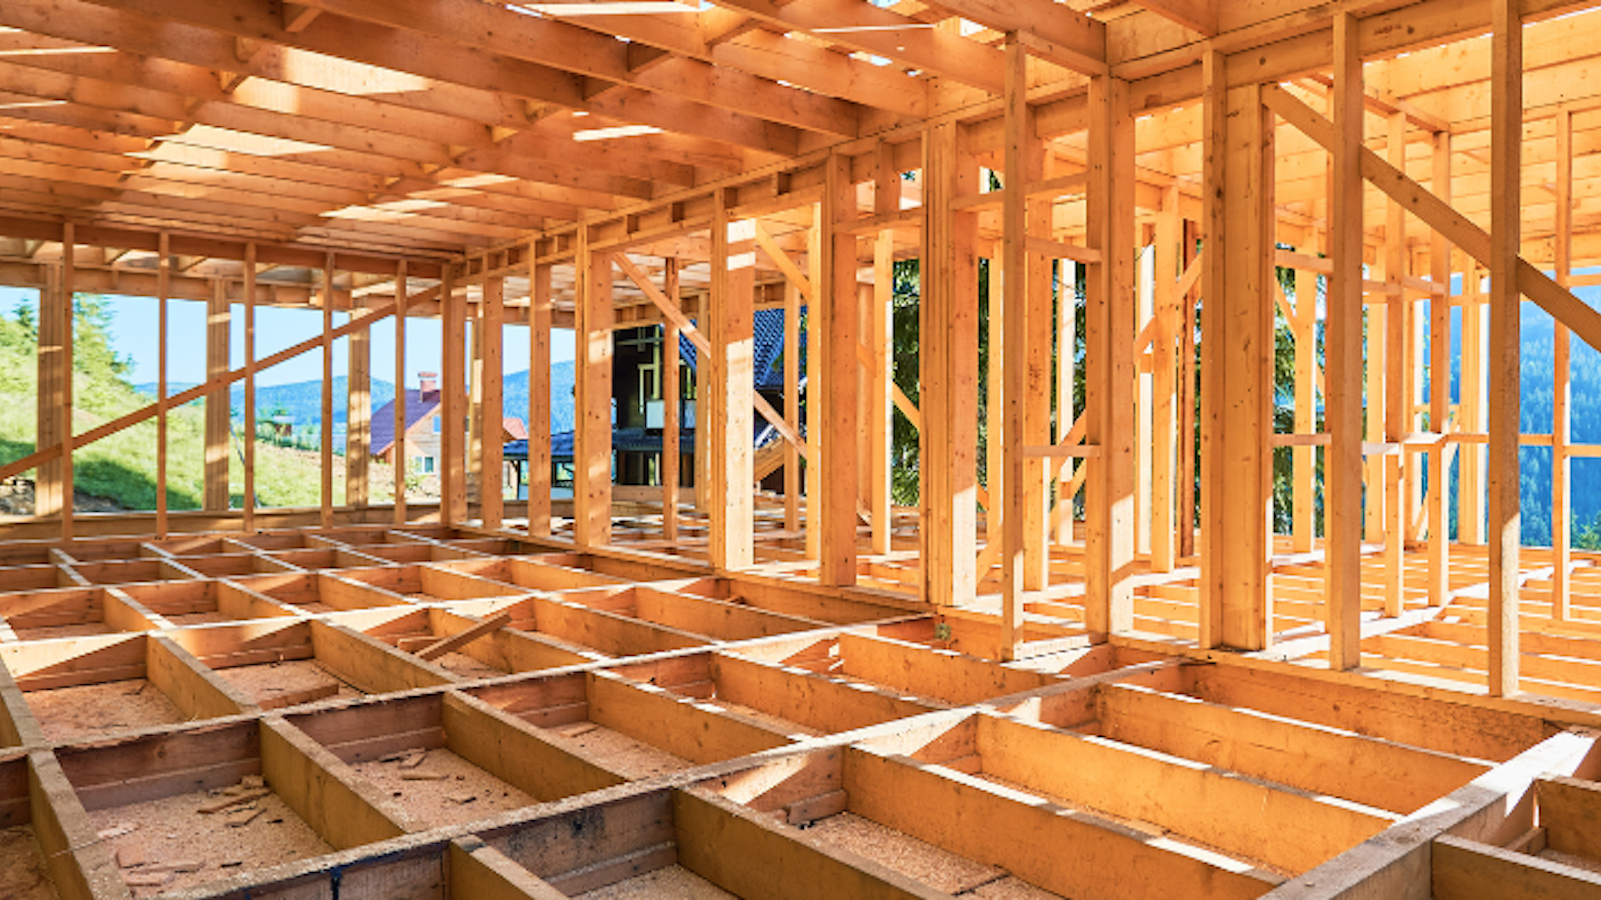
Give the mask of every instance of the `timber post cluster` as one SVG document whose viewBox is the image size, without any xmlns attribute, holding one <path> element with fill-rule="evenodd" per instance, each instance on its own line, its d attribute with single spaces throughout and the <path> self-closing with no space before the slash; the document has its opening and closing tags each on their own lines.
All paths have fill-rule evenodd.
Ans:
<svg viewBox="0 0 1601 900">
<path fill-rule="evenodd" d="M 0 897 L 539 897 L 717 891 L 743 897 L 1601 896 L 1601 553 L 1578 546 L 1601 436 L 1586 433 L 1600 332 L 1596 136 L 1601 134 L 1601 5 L 1559 0 L 1110 0 L 828 0 L 541 4 L 472 0 L 20 0 L 0 6 L 0 284 L 34 304 L 22 371 L 1 382 L 0 482 L 32 481 L 32 514 L 0 517 Z M 153 326 L 154 397 L 106 415 L 76 300 L 95 293 Z M 306 355 L 318 371 L 303 507 L 278 501 L 281 423 L 257 408 L 275 368 Z M 152 465 L 150 510 L 78 509 L 110 442 L 132 442 Z M 528 367 L 525 405 L 507 372 Z"/>
</svg>

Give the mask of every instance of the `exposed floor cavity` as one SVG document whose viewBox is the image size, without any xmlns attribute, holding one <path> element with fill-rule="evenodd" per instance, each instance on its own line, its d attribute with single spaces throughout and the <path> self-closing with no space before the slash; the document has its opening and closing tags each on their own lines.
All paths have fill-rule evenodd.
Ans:
<svg viewBox="0 0 1601 900">
<path fill-rule="evenodd" d="M 46 738 L 54 743 L 117 731 L 182 723 L 188 718 L 164 693 L 147 680 L 135 679 L 27 692 L 25 697 Z"/>
<path fill-rule="evenodd" d="M 274 793 L 252 801 L 257 814 L 247 823 L 235 825 L 231 822 L 245 815 L 224 811 L 204 815 L 198 810 L 228 798 L 220 792 L 200 791 L 89 813 L 96 832 L 121 832 L 105 841 L 125 882 L 160 882 L 139 886 L 135 896 L 149 896 L 192 888 L 221 878 L 326 854 L 335 850 Z"/>
<path fill-rule="evenodd" d="M 321 693 L 319 699 L 360 697 L 364 694 L 330 674 L 313 659 L 284 661 L 221 669 L 216 672 L 257 703 L 266 707 L 282 706 L 291 702 L 313 702 L 295 699 Z"/>
<path fill-rule="evenodd" d="M 496 777 L 445 748 L 416 752 L 423 756 L 419 763 L 408 757 L 389 762 L 370 761 L 353 764 L 352 768 L 375 786 L 414 819 L 430 827 L 459 824 L 536 804 L 538 799 Z"/>
<path fill-rule="evenodd" d="M 504 676 L 511 673 L 507 670 L 495 667 L 460 652 L 451 652 L 431 660 L 433 664 L 441 667 L 455 675 L 470 680 L 477 680 Z"/>
<path fill-rule="evenodd" d="M 738 900 L 737 896 L 722 889 L 678 865 L 664 867 L 602 888 L 575 895 L 582 900 L 725 900 Z"/>
<path fill-rule="evenodd" d="M 807 829 L 807 834 L 841 849 L 848 850 L 940 891 L 956 895 L 973 892 L 982 886 L 995 885 L 1009 874 L 997 867 L 976 862 L 875 822 L 848 812 L 834 815 L 816 822 Z M 1055 896 L 1041 891 L 1038 896 L 1047 897 Z"/>
<path fill-rule="evenodd" d="M 26 824 L 0 830 L 0 896 L 9 900 L 57 900 L 58 895 L 49 877 L 43 857 L 31 826 Z"/>
<path fill-rule="evenodd" d="M 691 768 L 696 764 L 660 748 L 608 728 L 590 723 L 555 727 L 554 732 L 566 737 L 582 749 L 590 760 L 616 774 L 630 780 L 639 780 Z"/>
</svg>

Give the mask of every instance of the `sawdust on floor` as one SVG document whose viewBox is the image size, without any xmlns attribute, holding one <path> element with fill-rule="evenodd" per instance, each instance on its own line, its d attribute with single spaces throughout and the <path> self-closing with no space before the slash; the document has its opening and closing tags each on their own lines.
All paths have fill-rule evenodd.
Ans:
<svg viewBox="0 0 1601 900">
<path fill-rule="evenodd" d="M 439 666 L 460 677 L 471 680 L 499 677 L 510 674 L 508 670 L 495 667 L 460 652 L 450 652 L 431 660 L 434 665 Z"/>
<path fill-rule="evenodd" d="M 116 630 L 103 622 L 84 622 L 75 624 L 50 626 L 15 628 L 14 632 L 20 641 L 29 641 L 93 636 L 115 633 Z"/>
<path fill-rule="evenodd" d="M 590 723 L 580 723 L 576 725 L 559 726 L 551 730 L 575 743 L 591 761 L 616 774 L 630 780 L 639 780 L 691 768 L 694 763 L 654 746 L 608 728 Z"/>
<path fill-rule="evenodd" d="M 217 673 L 256 702 L 262 703 L 287 694 L 295 694 L 332 685 L 337 686 L 337 693 L 322 699 L 360 697 L 363 693 L 334 677 L 312 659 L 284 661 L 221 669 Z"/>
<path fill-rule="evenodd" d="M 136 804 L 90 812 L 91 824 L 97 832 L 132 828 L 129 832 L 108 838 L 106 843 L 126 881 L 131 876 L 182 863 L 199 863 L 195 872 L 172 872 L 172 879 L 158 886 L 140 887 L 134 894 L 139 898 L 192 888 L 218 879 L 330 853 L 335 850 L 274 793 L 253 801 L 261 813 L 245 826 L 229 827 L 228 813 L 200 814 L 198 809 L 226 798 L 218 792 L 198 791 Z M 121 863 L 143 860 L 142 864 L 125 866 Z"/>
<path fill-rule="evenodd" d="M 577 895 L 575 900 L 725 900 L 737 900 L 737 896 L 721 889 L 679 865 L 671 865 L 611 885 Z"/>
<path fill-rule="evenodd" d="M 165 694 L 144 678 L 27 692 L 24 697 L 48 740 L 58 742 L 116 731 L 182 723 L 188 718 Z"/>
<path fill-rule="evenodd" d="M 847 812 L 834 815 L 816 822 L 807 829 L 808 835 L 839 848 L 853 852 L 937 890 L 952 894 L 960 894 L 1005 878 L 1008 874 L 1000 868 L 971 860 L 875 822 Z"/>
<path fill-rule="evenodd" d="M 26 824 L 0 830 L 0 896 L 12 900 L 55 900 L 58 896 L 50 879 L 31 826 Z"/>
<path fill-rule="evenodd" d="M 358 774 L 369 781 L 413 818 L 432 828 L 474 821 L 496 814 L 536 804 L 539 800 L 446 749 L 427 750 L 422 761 L 414 766 L 407 766 L 408 760 L 383 761 L 379 760 L 356 763 L 351 766 Z M 418 779 L 418 775 L 445 776 L 441 778 Z"/>
</svg>

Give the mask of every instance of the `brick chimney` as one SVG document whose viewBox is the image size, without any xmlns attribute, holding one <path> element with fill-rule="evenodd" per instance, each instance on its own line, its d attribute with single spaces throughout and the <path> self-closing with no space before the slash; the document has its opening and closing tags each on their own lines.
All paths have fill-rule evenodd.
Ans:
<svg viewBox="0 0 1601 900">
<path fill-rule="evenodd" d="M 420 384 L 420 394 L 425 396 L 429 394 L 437 394 L 438 390 L 438 372 L 419 372 L 418 376 Z"/>
</svg>

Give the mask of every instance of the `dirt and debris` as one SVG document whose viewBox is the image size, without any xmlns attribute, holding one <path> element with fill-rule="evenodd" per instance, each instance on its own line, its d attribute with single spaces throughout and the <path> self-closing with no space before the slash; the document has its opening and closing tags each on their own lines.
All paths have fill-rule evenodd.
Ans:
<svg viewBox="0 0 1601 900">
<path fill-rule="evenodd" d="M 354 770 L 414 818 L 432 827 L 457 824 L 532 805 L 538 802 L 536 798 L 497 778 L 447 749 L 439 748 L 420 753 L 392 754 L 384 759 L 353 764 Z"/>
<path fill-rule="evenodd" d="M 62 742 L 85 736 L 104 734 L 117 731 L 182 723 L 188 718 L 164 693 L 144 678 L 26 692 L 25 697 L 46 738 L 53 742 Z"/>
<path fill-rule="evenodd" d="M 667 751 L 592 722 L 587 721 L 554 729 L 556 733 L 570 740 L 583 751 L 586 758 L 609 771 L 629 780 L 639 780 L 691 768 L 694 764 Z"/>
<path fill-rule="evenodd" d="M 50 879 L 31 825 L 20 825 L 0 830 L 0 896 L 12 900 L 56 900 L 58 895 Z"/>
<path fill-rule="evenodd" d="M 509 674 L 508 670 L 492 666 L 461 652 L 450 652 L 432 660 L 433 664 L 441 667 L 459 677 L 470 680 L 475 680 L 499 677 Z"/>
<path fill-rule="evenodd" d="M 723 890 L 679 865 L 671 865 L 608 886 L 576 895 L 579 900 L 661 900 L 666 897 L 675 900 L 737 900 L 736 895 Z"/>
<path fill-rule="evenodd" d="M 140 898 L 193 888 L 229 874 L 228 870 L 242 866 L 259 869 L 330 853 L 334 850 L 255 775 L 243 782 L 213 791 L 199 791 L 90 813 L 91 820 L 115 858 L 124 881 Z"/>
<path fill-rule="evenodd" d="M 220 669 L 216 672 L 263 708 L 277 708 L 336 697 L 341 699 L 363 696 L 362 692 L 341 681 L 329 673 L 314 660 L 291 660 Z"/>
</svg>

